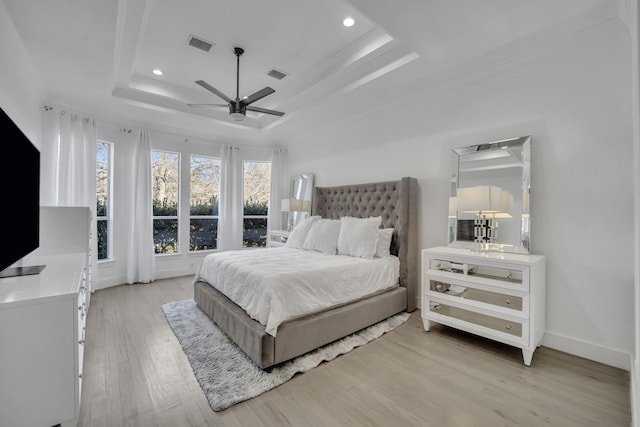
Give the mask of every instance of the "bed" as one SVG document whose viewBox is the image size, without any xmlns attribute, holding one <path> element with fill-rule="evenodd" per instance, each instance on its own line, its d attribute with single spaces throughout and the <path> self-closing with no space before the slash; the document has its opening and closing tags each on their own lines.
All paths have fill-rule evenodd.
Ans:
<svg viewBox="0 0 640 427">
<path fill-rule="evenodd" d="M 401 180 L 332 187 L 315 187 L 311 216 L 334 220 L 354 218 L 380 218 L 380 228 L 393 230 L 389 249 L 392 261 L 387 265 L 380 261 L 380 270 L 369 276 L 367 280 L 388 274 L 386 268 L 395 268 L 396 281 L 390 285 L 373 284 L 365 296 L 347 297 L 337 296 L 329 306 L 306 309 L 300 312 L 294 303 L 274 303 L 289 309 L 289 313 L 271 318 L 270 311 L 253 311 L 252 302 L 246 299 L 246 293 L 239 296 L 220 284 L 221 280 L 211 274 L 222 277 L 222 272 L 231 271 L 227 280 L 240 282 L 253 280 L 268 281 L 276 288 L 289 277 L 283 269 L 292 267 L 277 266 L 275 272 L 267 267 L 283 256 L 292 258 L 292 264 L 302 266 L 291 270 L 291 275 L 314 269 L 315 256 L 323 256 L 335 263 L 338 256 L 287 248 L 275 248 L 221 252 L 206 256 L 194 279 L 194 301 L 260 368 L 267 369 L 374 324 L 402 311 L 415 311 L 418 293 L 417 206 L 417 179 L 405 176 Z M 327 271 L 327 295 L 331 283 L 341 277 L 332 275 Z M 242 268 L 231 269 L 240 262 L 244 263 Z M 257 297 L 256 292 L 248 292 L 252 298 Z M 255 264 L 252 269 L 243 267 L 249 264 Z M 343 267 L 336 263 L 334 271 Z M 255 253 L 255 262 L 250 259 Z M 357 263 L 356 259 L 346 262 Z"/>
</svg>

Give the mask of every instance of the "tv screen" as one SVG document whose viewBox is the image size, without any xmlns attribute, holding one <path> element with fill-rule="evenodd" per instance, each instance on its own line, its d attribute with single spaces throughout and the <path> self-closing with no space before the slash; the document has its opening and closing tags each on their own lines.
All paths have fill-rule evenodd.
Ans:
<svg viewBox="0 0 640 427">
<path fill-rule="evenodd" d="M 39 247 L 39 228 L 40 152 L 6 113 L 1 109 L 0 124 L 4 163 L 0 168 L 0 197 L 2 201 L 0 211 L 0 225 L 3 229 L 3 240 L 0 246 L 0 272 L 1 272 Z"/>
</svg>

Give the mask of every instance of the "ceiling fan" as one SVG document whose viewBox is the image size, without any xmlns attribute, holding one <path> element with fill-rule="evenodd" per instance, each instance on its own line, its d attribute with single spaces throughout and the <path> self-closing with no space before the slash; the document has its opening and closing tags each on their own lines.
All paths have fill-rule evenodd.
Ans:
<svg viewBox="0 0 640 427">
<path fill-rule="evenodd" d="M 252 106 L 253 103 L 275 92 L 271 87 L 266 87 L 248 96 L 241 98 L 239 96 L 239 78 L 240 56 L 244 53 L 244 49 L 235 46 L 234 51 L 237 58 L 236 89 L 236 96 L 235 101 L 214 87 L 202 80 L 195 81 L 195 83 L 225 100 L 228 104 L 187 104 L 192 107 L 197 107 L 228 106 L 230 115 L 237 121 L 242 121 L 246 116 L 246 110 L 279 116 L 283 116 L 285 113 L 278 111 Z"/>
</svg>

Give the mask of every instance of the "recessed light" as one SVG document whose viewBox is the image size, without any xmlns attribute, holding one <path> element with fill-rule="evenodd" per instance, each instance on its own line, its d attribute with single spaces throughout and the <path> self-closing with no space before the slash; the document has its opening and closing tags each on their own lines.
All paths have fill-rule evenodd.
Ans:
<svg viewBox="0 0 640 427">
<path fill-rule="evenodd" d="M 159 69 L 158 70 L 157 68 L 152 70 L 153 74 L 158 75 L 156 76 L 160 76 L 163 75 L 163 71 Z"/>
<path fill-rule="evenodd" d="M 353 26 L 355 22 L 353 18 L 349 17 L 348 17 L 344 19 L 343 24 L 345 27 L 349 27 Z"/>
</svg>

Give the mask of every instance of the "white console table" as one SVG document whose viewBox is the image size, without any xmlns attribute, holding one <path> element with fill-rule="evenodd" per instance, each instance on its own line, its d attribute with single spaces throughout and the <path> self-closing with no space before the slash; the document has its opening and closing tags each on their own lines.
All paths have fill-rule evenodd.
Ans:
<svg viewBox="0 0 640 427">
<path fill-rule="evenodd" d="M 9 427 L 52 426 L 59 424 L 63 426 L 76 426 L 80 407 L 84 333 L 87 310 L 86 298 L 87 252 L 53 255 L 43 255 L 24 258 L 23 266 L 47 265 L 39 275 L 4 278 L 0 278 L 0 425 Z"/>
<path fill-rule="evenodd" d="M 535 349 L 540 345 L 545 329 L 545 256 L 486 252 L 474 252 L 468 249 L 439 247 L 422 250 L 422 294 L 421 311 L 425 330 L 429 330 L 432 321 L 521 348 L 525 365 L 529 366 Z"/>
</svg>

